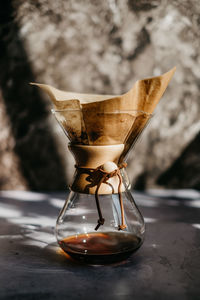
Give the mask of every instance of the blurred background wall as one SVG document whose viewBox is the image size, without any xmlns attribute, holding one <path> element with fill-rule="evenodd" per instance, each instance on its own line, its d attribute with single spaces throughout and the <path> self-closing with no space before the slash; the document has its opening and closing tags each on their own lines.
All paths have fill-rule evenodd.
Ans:
<svg viewBox="0 0 200 300">
<path fill-rule="evenodd" d="M 150 124 L 129 157 L 128 171 L 131 181 L 137 189 L 158 187 L 177 188 L 200 188 L 200 101 L 199 97 L 200 83 L 200 5 L 198 0 L 174 0 L 170 1 L 160 0 L 123 0 L 92 0 L 15 0 L 11 1 L 1 1 L 0 8 L 0 189 L 64 190 L 71 179 L 73 168 L 73 159 L 67 148 L 67 140 L 50 113 L 50 102 L 43 93 L 28 84 L 31 81 L 51 84 L 60 89 L 79 92 L 110 94 L 120 94 L 129 90 L 137 79 L 158 75 L 177 65 L 177 71 L 160 103 Z"/>
</svg>

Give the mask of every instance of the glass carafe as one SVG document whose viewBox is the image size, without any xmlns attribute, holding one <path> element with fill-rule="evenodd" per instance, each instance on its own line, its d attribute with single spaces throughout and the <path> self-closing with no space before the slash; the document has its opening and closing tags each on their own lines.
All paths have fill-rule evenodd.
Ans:
<svg viewBox="0 0 200 300">
<path fill-rule="evenodd" d="M 144 220 L 135 203 L 130 191 L 130 184 L 125 170 L 127 154 L 150 119 L 151 115 L 141 111 L 118 111 L 100 112 L 92 111 L 91 113 L 94 124 L 86 124 L 83 113 L 79 110 L 68 110 L 52 110 L 56 118 L 70 140 L 69 147 L 76 161 L 74 178 L 70 188 L 70 193 L 58 217 L 56 227 L 56 235 L 59 246 L 68 254 L 73 258 L 92 264 L 100 264 L 117 262 L 126 258 L 138 249 L 142 244 L 144 239 L 145 227 Z M 72 131 L 70 124 L 73 115 L 81 120 L 81 128 L 76 127 L 77 131 Z M 113 127 L 113 122 L 120 126 Z"/>
</svg>

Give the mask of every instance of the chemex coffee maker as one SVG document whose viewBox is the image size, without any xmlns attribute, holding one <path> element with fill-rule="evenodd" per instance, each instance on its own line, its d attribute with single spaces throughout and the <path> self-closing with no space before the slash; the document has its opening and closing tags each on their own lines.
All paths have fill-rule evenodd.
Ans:
<svg viewBox="0 0 200 300">
<path fill-rule="evenodd" d="M 69 140 L 69 148 L 75 159 L 75 172 L 73 181 L 70 187 L 70 192 L 58 217 L 56 227 L 56 236 L 60 247 L 73 258 L 91 264 L 98 264 L 111 263 L 125 259 L 140 247 L 143 243 L 145 230 L 144 220 L 135 203 L 130 190 L 131 188 L 125 168 L 128 153 L 151 118 L 154 110 L 176 70 L 174 68 L 168 72 L 160 76 L 137 81 L 130 91 L 122 95 L 103 95 L 81 94 L 61 91 L 44 84 L 35 84 L 48 93 L 55 107 L 52 111 Z"/>
</svg>

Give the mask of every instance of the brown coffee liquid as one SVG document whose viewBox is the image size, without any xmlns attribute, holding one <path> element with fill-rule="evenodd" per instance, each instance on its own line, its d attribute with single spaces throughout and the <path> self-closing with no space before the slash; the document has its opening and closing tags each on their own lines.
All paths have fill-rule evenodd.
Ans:
<svg viewBox="0 0 200 300">
<path fill-rule="evenodd" d="M 71 236 L 60 241 L 59 242 L 60 247 L 68 254 L 73 258 L 77 260 L 92 264 L 98 264 L 111 263 L 123 260 L 128 257 L 141 246 L 142 242 L 141 238 L 138 237 L 131 234 L 123 233 L 119 233 L 110 232 L 106 233 L 93 233 L 83 234 Z"/>
</svg>

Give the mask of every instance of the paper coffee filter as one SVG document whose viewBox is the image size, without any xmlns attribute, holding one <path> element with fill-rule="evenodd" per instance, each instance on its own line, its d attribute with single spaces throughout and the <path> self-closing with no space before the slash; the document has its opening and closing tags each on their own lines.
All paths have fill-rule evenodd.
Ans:
<svg viewBox="0 0 200 300">
<path fill-rule="evenodd" d="M 90 145 L 111 145 L 124 143 L 127 137 L 131 130 L 133 124 L 137 116 L 127 113 L 106 113 L 88 110 L 83 110 L 83 118 L 86 128 L 88 139 Z"/>
<path fill-rule="evenodd" d="M 119 110 L 123 111 L 130 110 L 138 110 L 143 111 L 147 113 L 153 113 L 156 106 L 161 98 L 169 83 L 176 69 L 176 66 L 165 74 L 159 76 L 145 79 L 137 81 L 131 89 L 126 93 L 120 96 L 116 96 L 111 99 L 104 99 L 104 101 L 98 101 L 100 102 L 95 101 L 87 103 L 81 102 L 83 108 L 88 109 L 97 109 L 101 111 L 110 111 Z"/>
<path fill-rule="evenodd" d="M 71 142 L 78 144 L 89 144 L 82 116 L 82 114 L 81 110 L 70 110 L 64 109 L 66 110 L 61 110 L 59 111 L 53 110 L 53 114 L 54 113 L 57 120 L 61 126 Z"/>
<path fill-rule="evenodd" d="M 174 68 L 168 72 L 160 76 L 150 78 L 137 81 L 131 89 L 126 93 L 122 95 L 107 95 L 85 94 L 75 93 L 62 91 L 48 85 L 33 83 L 45 91 L 50 97 L 55 107 L 55 113 L 56 117 L 68 136 L 72 143 L 79 143 L 89 145 L 108 145 L 125 143 L 125 154 L 146 125 L 150 117 L 163 94 L 173 75 L 176 69 Z"/>
<path fill-rule="evenodd" d="M 85 103 L 92 102 L 101 101 L 107 99 L 115 98 L 117 96 L 115 95 L 107 95 L 89 94 L 79 93 L 63 91 L 55 88 L 49 85 L 37 83 L 29 83 L 32 85 L 38 86 L 48 94 L 56 109 L 64 109 L 67 105 L 67 109 L 69 107 L 68 102 L 70 100 L 77 100 L 78 98 L 79 104 L 79 108 L 81 104 L 81 103 Z M 72 109 L 73 107 L 73 102 L 70 103 Z"/>
</svg>

